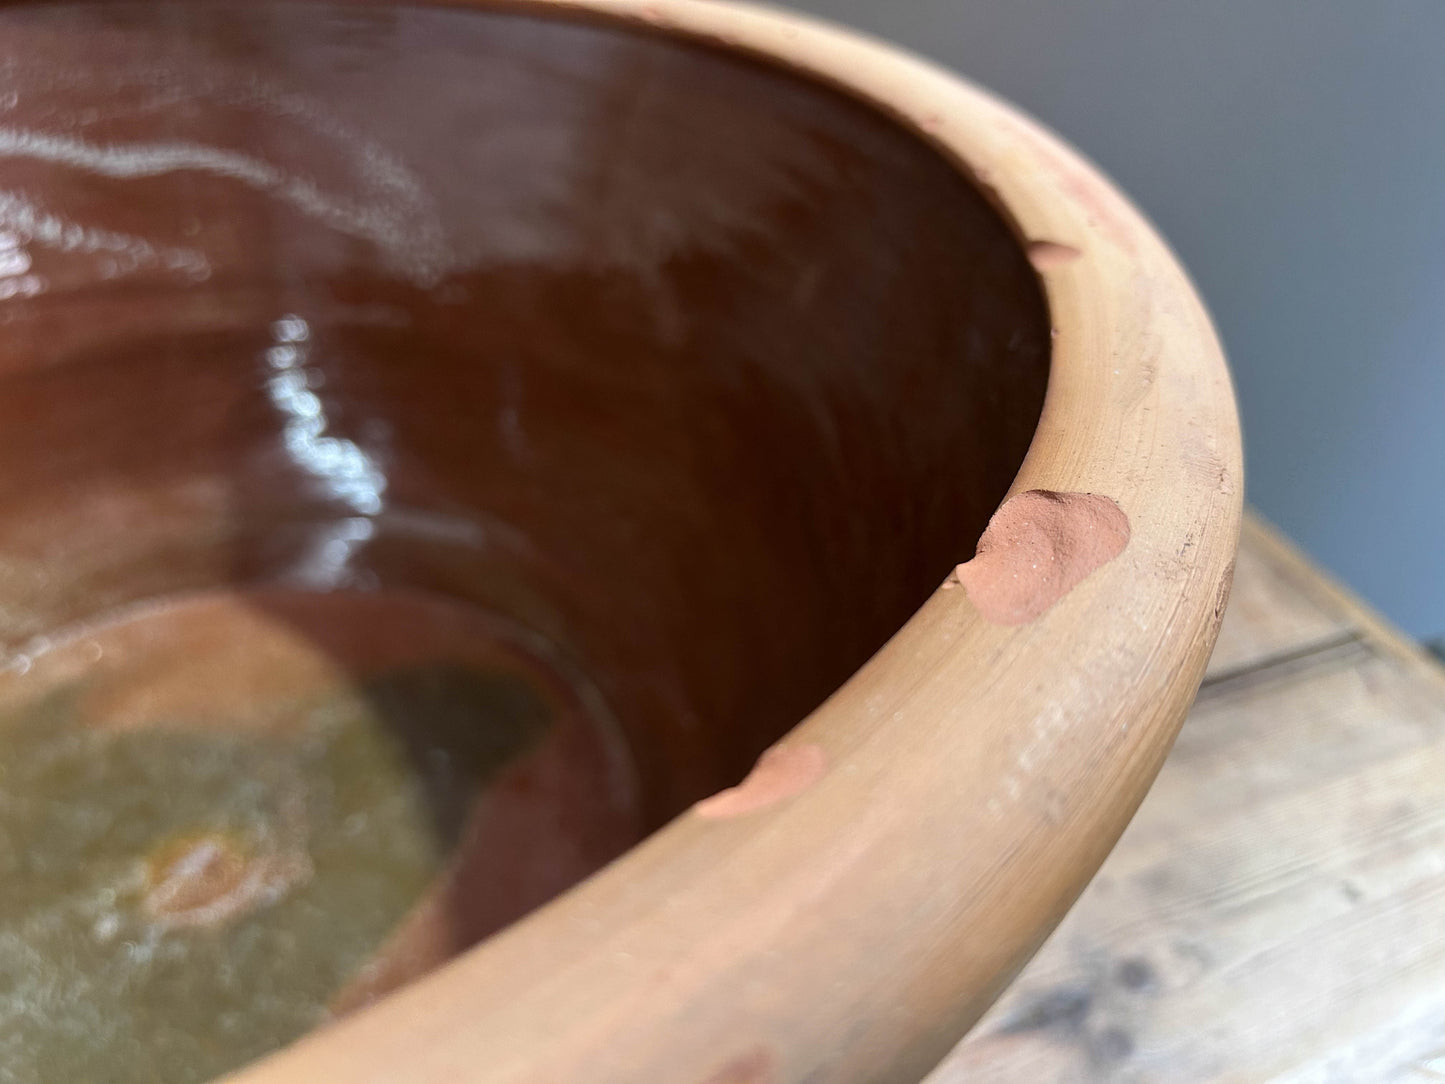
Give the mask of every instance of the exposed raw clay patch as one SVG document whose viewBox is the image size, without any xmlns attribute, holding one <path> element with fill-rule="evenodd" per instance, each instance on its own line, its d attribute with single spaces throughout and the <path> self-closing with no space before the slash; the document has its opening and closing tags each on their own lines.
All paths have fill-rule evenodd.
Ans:
<svg viewBox="0 0 1445 1084">
<path fill-rule="evenodd" d="M 1074 246 L 1047 240 L 1036 240 L 1029 243 L 1027 247 L 1028 258 L 1036 270 L 1043 271 L 1069 263 L 1082 256 L 1081 250 Z"/>
<path fill-rule="evenodd" d="M 765 1047 L 759 1046 L 750 1051 L 731 1060 L 706 1078 L 703 1084 L 773 1084 L 778 1078 L 773 1057 Z"/>
<path fill-rule="evenodd" d="M 745 779 L 739 785 L 724 790 L 697 803 L 695 810 L 700 816 L 711 819 L 725 819 L 761 810 L 800 793 L 818 781 L 826 771 L 827 758 L 820 746 L 805 743 L 773 747 L 765 752 Z"/>
<path fill-rule="evenodd" d="M 1092 572 L 1120 554 L 1130 540 L 1129 518 L 1111 498 L 1092 494 L 1030 490 L 1011 497 L 991 518 L 973 559 L 956 567 L 955 575 L 980 613 L 989 621 L 1006 625 L 1022 625 L 1040 616 Z"/>
</svg>

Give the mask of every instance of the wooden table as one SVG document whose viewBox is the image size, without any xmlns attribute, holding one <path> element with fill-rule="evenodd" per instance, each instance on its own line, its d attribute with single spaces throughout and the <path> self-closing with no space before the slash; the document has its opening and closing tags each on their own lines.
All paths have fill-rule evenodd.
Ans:
<svg viewBox="0 0 1445 1084">
<path fill-rule="evenodd" d="M 928 1084 L 1083 1082 L 1287 1081 L 1296 1084 L 1445 1081 L 1445 668 L 1324 576 L 1259 519 L 1247 519 L 1230 607 L 1199 698 L 1155 786 L 1109 860 L 1058 930 L 988 1015 L 931 1077 Z"/>
</svg>

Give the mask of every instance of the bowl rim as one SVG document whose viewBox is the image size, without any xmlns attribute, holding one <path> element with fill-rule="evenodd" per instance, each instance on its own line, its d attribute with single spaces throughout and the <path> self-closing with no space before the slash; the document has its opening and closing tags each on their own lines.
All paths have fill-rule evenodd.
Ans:
<svg viewBox="0 0 1445 1084">
<path fill-rule="evenodd" d="M 1040 423 L 1008 496 L 1035 489 L 1111 497 L 1129 518 L 1129 544 L 1039 616 L 1018 626 L 990 622 L 948 581 L 851 679 L 775 745 L 799 764 L 767 803 L 727 817 L 687 811 L 583 883 L 407 988 L 244 1069 L 234 1078 L 253 1084 L 419 1080 L 757 1081 L 918 1079 L 943 1057 L 1042 943 L 1102 863 L 1152 782 L 1199 687 L 1228 595 L 1242 512 L 1242 452 L 1230 376 L 1209 318 L 1178 262 L 1148 222 L 1093 166 L 1037 122 L 963 79 L 901 49 L 811 17 L 725 0 L 421 0 L 417 4 L 598 21 L 712 45 L 845 92 L 931 144 L 987 194 L 1034 258 L 1055 332 L 1050 373 Z"/>
</svg>

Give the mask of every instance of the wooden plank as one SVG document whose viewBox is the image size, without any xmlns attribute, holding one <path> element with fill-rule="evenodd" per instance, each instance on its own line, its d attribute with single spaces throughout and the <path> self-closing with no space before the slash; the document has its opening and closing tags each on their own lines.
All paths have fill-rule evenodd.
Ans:
<svg viewBox="0 0 1445 1084">
<path fill-rule="evenodd" d="M 1215 669 L 1154 789 L 1104 868 L 1050 941 L 984 1020 L 929 1079 L 932 1084 L 983 1082 L 1285 1081 L 1302 1084 L 1445 1080 L 1445 673 L 1409 641 L 1311 568 L 1278 536 L 1258 522 L 1247 524 L 1235 594 L 1229 663 Z"/>
<path fill-rule="evenodd" d="M 1341 616 L 1344 622 L 1379 648 L 1414 664 L 1417 678 L 1445 693 L 1445 669 L 1431 653 L 1380 615 L 1327 573 L 1312 563 L 1276 529 L 1256 513 L 1246 513 L 1242 527 L 1242 547 L 1254 551 L 1292 580 L 1314 605 Z"/>
</svg>

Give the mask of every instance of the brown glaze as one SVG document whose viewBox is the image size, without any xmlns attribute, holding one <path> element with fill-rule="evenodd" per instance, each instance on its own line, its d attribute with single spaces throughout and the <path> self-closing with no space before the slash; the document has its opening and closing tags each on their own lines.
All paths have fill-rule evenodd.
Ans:
<svg viewBox="0 0 1445 1084">
<path fill-rule="evenodd" d="M 638 811 L 625 834 L 596 834 L 578 793 L 614 794 L 592 731 L 562 727 L 452 820 L 453 865 L 335 1005 L 358 1005 L 518 916 L 701 797 L 739 780 L 760 753 L 851 675 L 920 605 L 947 569 L 967 556 L 1021 463 L 1037 421 L 1048 369 L 1049 320 L 1027 253 L 987 199 L 932 147 L 845 95 L 736 55 L 643 32 L 507 13 L 397 6 L 248 4 L 9 6 L 0 13 L 0 60 L 16 93 L 0 118 L 0 243 L 15 274 L 0 279 L 0 632 L 20 697 L 51 667 L 94 679 L 82 709 L 107 728 L 136 729 L 163 717 L 254 729 L 249 709 L 276 691 L 361 678 L 415 646 L 444 655 L 453 619 L 421 603 L 361 617 L 307 596 L 438 598 L 491 620 L 589 698 L 579 717 L 618 720 Z M 162 607 L 129 662 L 88 660 L 72 630 L 125 609 L 193 593 L 237 593 L 222 625 Z M 227 901 L 246 878 L 245 861 L 222 850 L 166 861 L 155 890 L 168 899 Z M 237 636 L 256 649 L 243 658 L 222 649 Z M 169 661 L 147 669 L 156 635 Z"/>
<path fill-rule="evenodd" d="M 125 5 L 11 8 L 2 47 L 20 73 L 0 152 L 0 190 L 17 193 L 0 225 L 18 236 L 43 290 L 4 303 L 0 344 L 0 633 L 12 645 L 121 604 L 222 583 L 421 588 L 473 603 L 533 629 L 590 676 L 632 737 L 653 824 L 741 775 L 762 748 L 833 689 L 893 632 L 977 538 L 1027 448 L 1042 395 L 1048 347 L 1043 300 L 1023 252 L 985 199 L 928 147 L 846 98 L 733 56 L 640 34 L 510 15 L 397 7 L 299 8 L 247 4 L 165 9 Z M 190 96 L 184 111 L 156 104 L 173 87 Z M 55 242 L 37 216 L 64 222 Z"/>
<path fill-rule="evenodd" d="M 641 833 L 628 785 L 631 781 L 606 733 L 573 715 L 561 717 L 538 747 L 490 780 L 470 804 L 448 868 L 365 966 L 331 1001 L 331 1010 L 338 1015 L 349 1012 L 422 975 L 545 902 L 617 853 Z M 610 780 L 604 766 L 613 764 Z"/>
</svg>

